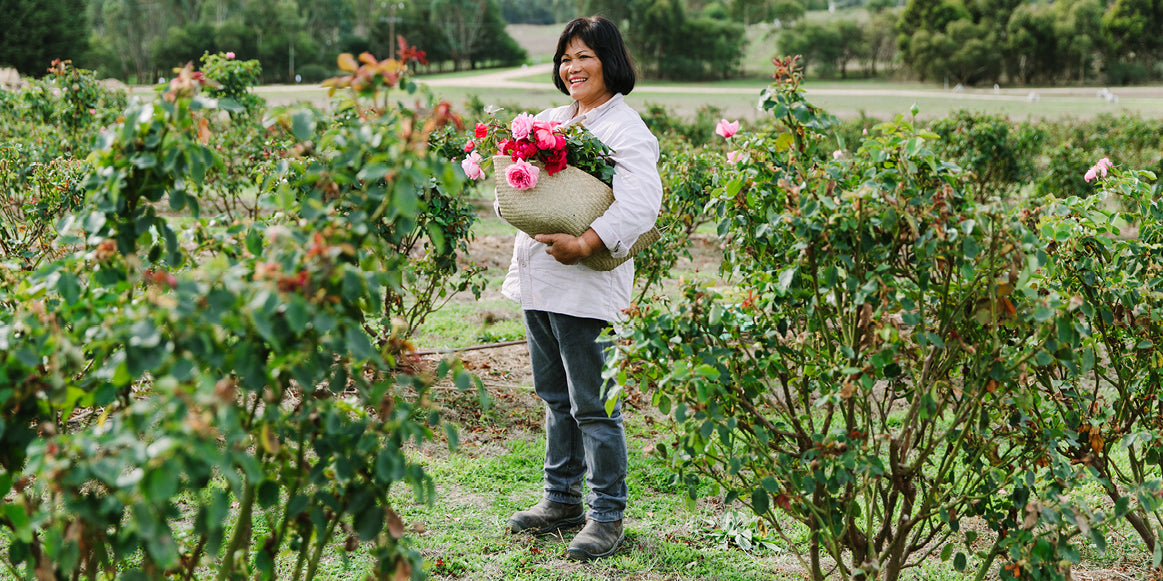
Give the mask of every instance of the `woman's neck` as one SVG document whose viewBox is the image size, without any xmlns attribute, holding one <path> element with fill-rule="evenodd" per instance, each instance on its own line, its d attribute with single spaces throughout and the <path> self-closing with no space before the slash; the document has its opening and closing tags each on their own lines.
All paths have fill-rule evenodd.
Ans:
<svg viewBox="0 0 1163 581">
<path fill-rule="evenodd" d="M 599 98 L 586 103 L 579 101 L 575 101 L 577 107 L 576 116 L 584 115 L 598 108 L 608 102 L 615 94 L 611 92 L 605 94 Z"/>
</svg>

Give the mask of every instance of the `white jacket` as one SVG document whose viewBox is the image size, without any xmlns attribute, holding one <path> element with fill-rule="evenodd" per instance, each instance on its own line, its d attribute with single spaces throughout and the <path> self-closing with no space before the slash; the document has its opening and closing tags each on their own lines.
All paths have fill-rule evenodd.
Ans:
<svg viewBox="0 0 1163 581">
<path fill-rule="evenodd" d="M 545 110 L 536 116 L 535 120 L 580 123 L 614 151 L 615 173 L 612 187 L 615 200 L 608 210 L 591 225 L 615 258 L 625 256 L 641 234 L 652 228 L 659 213 L 662 195 L 662 186 L 657 167 L 659 152 L 657 140 L 634 110 L 625 103 L 623 95 L 619 93 L 602 105 L 584 115 L 576 117 L 577 103 Z M 502 288 L 502 295 L 519 302 L 523 310 L 538 310 L 615 322 L 623 318 L 623 310 L 629 307 L 634 277 L 633 258 L 609 271 L 596 271 L 582 265 L 563 265 L 545 252 L 546 246 L 520 231 L 515 237 L 513 258 Z"/>
</svg>

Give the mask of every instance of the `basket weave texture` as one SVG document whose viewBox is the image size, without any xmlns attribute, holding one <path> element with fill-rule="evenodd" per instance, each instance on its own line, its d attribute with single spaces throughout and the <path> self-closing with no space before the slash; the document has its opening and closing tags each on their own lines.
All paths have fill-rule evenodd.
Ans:
<svg viewBox="0 0 1163 581">
<path fill-rule="evenodd" d="M 611 188 L 601 181 L 581 170 L 571 166 L 550 176 L 540 162 L 531 162 L 541 170 L 536 187 L 526 190 L 516 190 L 509 185 L 504 175 L 506 169 L 514 163 L 508 155 L 493 156 L 496 192 L 501 217 L 510 224 L 529 235 L 563 233 L 579 237 L 615 202 Z M 582 260 L 582 264 L 594 270 L 604 271 L 613 269 L 661 237 L 656 227 L 638 237 L 627 258 L 613 258 L 604 246 L 592 255 Z"/>
</svg>

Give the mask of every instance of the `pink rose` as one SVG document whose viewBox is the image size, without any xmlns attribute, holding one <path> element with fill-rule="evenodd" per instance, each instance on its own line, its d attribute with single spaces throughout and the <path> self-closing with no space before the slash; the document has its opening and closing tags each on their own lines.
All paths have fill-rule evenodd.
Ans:
<svg viewBox="0 0 1163 581">
<path fill-rule="evenodd" d="M 721 119 L 716 127 L 715 132 L 719 135 L 725 138 L 731 138 L 739 129 L 739 121 L 729 122 L 725 119 Z"/>
<path fill-rule="evenodd" d="M 529 137 L 533 129 L 533 125 L 534 121 L 532 116 L 527 113 L 521 113 L 514 118 L 510 127 L 514 139 L 521 140 Z"/>
<path fill-rule="evenodd" d="M 485 175 L 479 164 L 482 158 L 479 152 L 473 152 L 461 162 L 462 168 L 469 179 L 476 180 L 483 179 Z"/>
<path fill-rule="evenodd" d="M 464 151 L 467 152 L 472 151 L 472 150 L 475 146 L 475 142 L 471 139 L 466 142 L 466 143 L 464 147 Z"/>
<path fill-rule="evenodd" d="M 1108 175 L 1108 169 L 1113 168 L 1113 164 L 1108 158 L 1104 157 L 1105 158 L 1100 159 L 1095 166 L 1104 178 Z"/>
<path fill-rule="evenodd" d="M 535 166 L 523 160 L 519 160 L 507 168 L 505 172 L 507 182 L 513 188 L 517 190 L 525 190 L 533 188 L 537 185 L 540 170 Z"/>
<path fill-rule="evenodd" d="M 1108 174 L 1108 170 L 1113 168 L 1113 163 L 1107 158 L 1105 157 L 1101 159 L 1085 173 L 1084 180 L 1089 183 L 1095 179 L 1100 175 L 1105 178 Z"/>
<path fill-rule="evenodd" d="M 552 132 L 552 130 L 545 128 L 537 128 L 534 133 L 536 140 L 537 147 L 542 150 L 551 150 L 556 148 L 557 142 L 556 136 Z"/>
<path fill-rule="evenodd" d="M 236 55 L 235 54 L 234 52 L 230 51 L 225 53 L 225 57 L 228 59 L 234 59 Z"/>
<path fill-rule="evenodd" d="M 727 160 L 730 165 L 734 165 L 738 163 L 743 157 L 743 153 L 739 151 L 732 151 L 727 153 Z"/>
</svg>

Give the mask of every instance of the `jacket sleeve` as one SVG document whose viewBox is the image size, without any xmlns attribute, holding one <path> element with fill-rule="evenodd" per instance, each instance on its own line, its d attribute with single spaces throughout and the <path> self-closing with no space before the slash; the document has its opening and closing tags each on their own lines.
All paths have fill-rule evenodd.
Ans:
<svg viewBox="0 0 1163 581">
<path fill-rule="evenodd" d="M 615 172 L 612 187 L 615 200 L 608 210 L 591 225 L 613 257 L 620 258 L 627 255 L 639 236 L 653 227 L 659 214 L 663 190 L 658 170 L 659 149 L 657 140 L 637 115 L 633 114 L 631 119 L 610 120 L 618 125 L 611 131 L 602 131 L 607 137 L 598 136 L 614 150 Z"/>
</svg>

